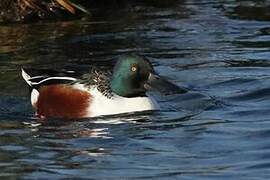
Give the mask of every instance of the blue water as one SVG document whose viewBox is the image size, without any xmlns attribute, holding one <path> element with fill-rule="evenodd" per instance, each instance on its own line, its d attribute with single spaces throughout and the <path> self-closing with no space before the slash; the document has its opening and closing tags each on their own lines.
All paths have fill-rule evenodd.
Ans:
<svg viewBox="0 0 270 180">
<path fill-rule="evenodd" d="M 0 26 L 0 159 L 0 177 L 4 179 L 57 179 L 74 178 L 97 179 L 243 179 L 268 179 L 270 175 L 270 86 L 270 28 L 269 1 L 205 0 L 188 0 L 164 7 L 155 7 L 144 4 L 134 4 L 111 14 L 98 17 L 91 20 L 81 19 L 65 21 L 5 24 Z M 132 114 L 110 117 L 103 117 L 66 122 L 55 119 L 45 122 L 38 122 L 30 105 L 27 87 L 20 76 L 20 66 L 26 65 L 38 68 L 51 68 L 62 69 L 68 66 L 79 70 L 92 64 L 109 65 L 111 58 L 117 55 L 134 52 L 149 57 L 159 73 L 178 85 L 190 88 L 189 93 L 164 96 L 157 93 L 152 94 L 157 100 L 162 108 L 161 112 Z"/>
</svg>

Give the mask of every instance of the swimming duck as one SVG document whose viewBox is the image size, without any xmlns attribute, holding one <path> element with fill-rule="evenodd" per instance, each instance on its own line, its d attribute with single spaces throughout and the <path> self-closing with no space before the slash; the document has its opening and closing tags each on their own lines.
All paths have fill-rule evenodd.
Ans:
<svg viewBox="0 0 270 180">
<path fill-rule="evenodd" d="M 142 111 L 149 111 L 159 109 L 157 102 L 152 97 L 148 96 L 147 91 L 154 89 L 156 89 L 162 92 L 174 92 L 181 93 L 186 92 L 186 89 L 181 88 L 161 77 L 155 72 L 152 65 L 148 59 L 144 57 L 136 55 L 125 55 L 119 57 L 113 69 L 107 70 L 103 70 L 95 66 L 90 66 L 88 73 L 84 74 L 78 78 L 72 77 L 72 72 L 66 72 L 67 76 L 62 74 L 57 76 L 45 75 L 30 76 L 31 69 L 22 69 L 22 77 L 30 87 L 31 95 L 31 103 L 37 114 L 39 117 L 72 118 L 81 118 L 92 117 Z"/>
</svg>

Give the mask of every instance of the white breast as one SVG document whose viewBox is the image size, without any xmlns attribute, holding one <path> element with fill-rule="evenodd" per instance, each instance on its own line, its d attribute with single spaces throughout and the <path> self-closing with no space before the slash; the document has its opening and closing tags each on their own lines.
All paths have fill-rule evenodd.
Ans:
<svg viewBox="0 0 270 180">
<path fill-rule="evenodd" d="M 108 115 L 126 113 L 130 112 L 145 111 L 159 109 L 159 107 L 155 100 L 150 97 L 141 97 L 127 98 L 119 96 L 115 94 L 112 98 L 108 98 L 103 95 L 95 88 L 89 90 L 91 95 L 93 95 L 93 98 L 88 110 L 90 116 L 92 117 L 104 115 Z"/>
</svg>

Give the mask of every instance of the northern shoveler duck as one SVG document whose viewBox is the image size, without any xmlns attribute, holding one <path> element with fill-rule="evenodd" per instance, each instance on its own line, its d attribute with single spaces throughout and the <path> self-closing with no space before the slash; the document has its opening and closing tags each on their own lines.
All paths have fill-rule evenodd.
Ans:
<svg viewBox="0 0 270 180">
<path fill-rule="evenodd" d="M 113 69 L 111 70 L 102 70 L 94 66 L 90 67 L 89 72 L 78 78 L 63 75 L 63 74 L 55 76 L 46 75 L 30 76 L 31 69 L 22 69 L 22 76 L 26 82 L 30 86 L 31 94 L 31 103 L 36 112 L 39 117 L 74 118 L 96 117 L 97 116 L 118 114 L 139 111 L 146 111 L 158 109 L 159 107 L 155 100 L 148 96 L 146 92 L 151 89 L 157 89 L 162 92 L 175 91 L 182 93 L 187 90 L 180 88 L 161 77 L 155 72 L 152 65 L 149 60 L 144 57 L 135 55 L 126 55 L 119 57 Z M 70 75 L 73 73 L 66 73 Z"/>
</svg>

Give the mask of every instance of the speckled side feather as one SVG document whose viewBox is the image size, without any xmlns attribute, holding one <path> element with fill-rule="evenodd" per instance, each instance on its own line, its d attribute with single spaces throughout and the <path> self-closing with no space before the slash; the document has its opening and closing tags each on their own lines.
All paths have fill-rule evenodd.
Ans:
<svg viewBox="0 0 270 180">
<path fill-rule="evenodd" d="M 87 88 L 91 88 L 92 86 L 96 86 L 99 92 L 100 92 L 105 96 L 110 99 L 111 99 L 113 95 L 112 91 L 110 87 L 110 83 L 112 75 L 112 71 L 110 70 L 103 70 L 99 69 L 96 67 L 92 67 L 90 71 L 86 74 L 84 74 L 78 82 L 84 84 Z"/>
</svg>

